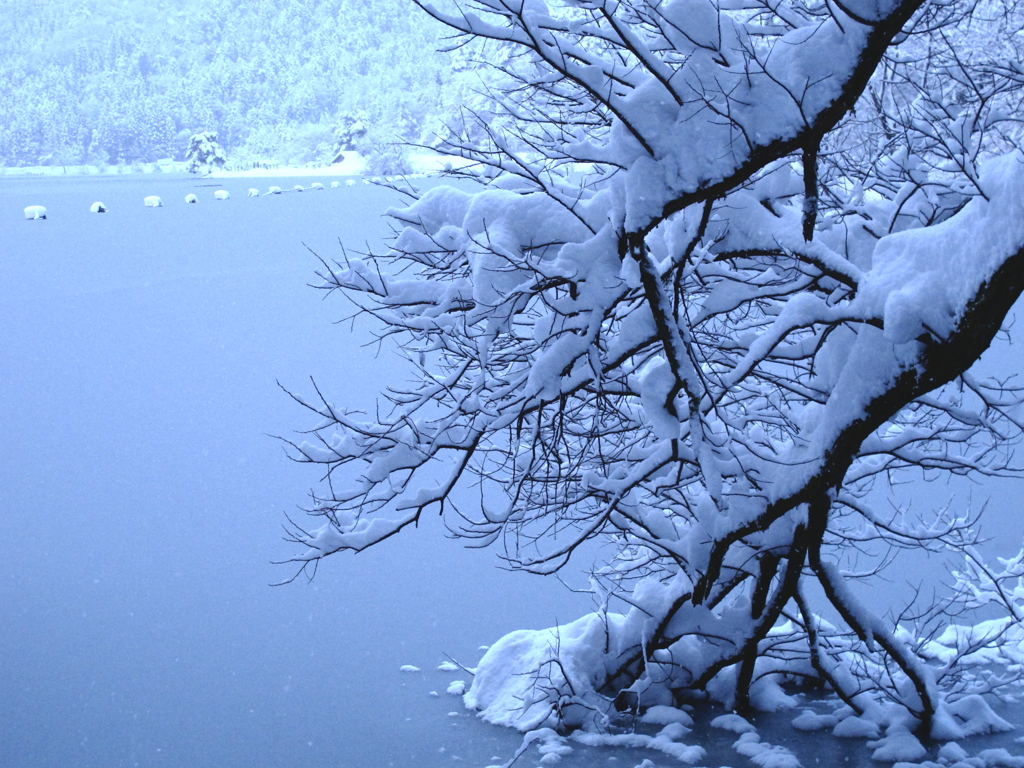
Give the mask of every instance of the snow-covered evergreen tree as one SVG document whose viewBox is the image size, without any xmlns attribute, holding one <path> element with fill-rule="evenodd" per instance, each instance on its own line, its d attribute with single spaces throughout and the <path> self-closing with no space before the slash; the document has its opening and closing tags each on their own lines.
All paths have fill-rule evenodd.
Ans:
<svg viewBox="0 0 1024 768">
<path fill-rule="evenodd" d="M 521 52 L 502 70 L 501 121 L 484 116 L 444 148 L 471 164 L 458 173 L 481 186 L 433 188 L 390 215 L 398 231 L 388 251 L 342 262 L 323 273 L 323 288 L 342 291 L 407 352 L 414 381 L 386 393 L 394 409 L 369 417 L 332 404 L 323 388 L 304 403 L 318 415 L 313 438 L 294 443 L 296 459 L 318 465 L 329 480 L 314 495 L 314 525 L 293 530 L 302 570 L 332 554 L 375 546 L 435 511 L 474 546 L 497 544 L 513 567 L 555 574 L 594 538 L 613 544 L 614 556 L 590 573 L 596 612 L 560 629 L 514 633 L 495 644 L 481 662 L 465 701 L 494 723 L 605 729 L 625 700 L 647 706 L 709 696 L 739 710 L 783 702 L 780 679 L 814 679 L 845 701 L 844 715 L 866 715 L 949 739 L 1002 726 L 978 694 L 1011 690 L 1019 679 L 1024 566 L 1020 557 L 994 567 L 983 562 L 970 509 L 890 514 L 877 502 L 891 477 L 926 472 L 982 477 L 1020 475 L 1010 449 L 1022 436 L 1021 388 L 971 372 L 1024 288 L 1024 157 L 1019 150 L 1023 69 L 1016 8 L 996 2 L 905 0 L 564 0 L 472 0 L 463 16 L 428 11 L 466 37 L 496 40 Z M 858 596 L 849 554 L 910 548 L 952 554 L 962 561 L 948 594 L 893 621 Z M 977 606 L 999 607 L 1004 618 L 976 628 L 957 624 Z M 1010 672 L 974 664 L 1004 658 Z"/>
<path fill-rule="evenodd" d="M 218 133 L 210 131 L 206 131 L 190 136 L 189 146 L 186 152 L 187 170 L 191 173 L 206 173 L 223 167 L 226 162 L 226 157 L 223 149 L 218 142 Z"/>
</svg>

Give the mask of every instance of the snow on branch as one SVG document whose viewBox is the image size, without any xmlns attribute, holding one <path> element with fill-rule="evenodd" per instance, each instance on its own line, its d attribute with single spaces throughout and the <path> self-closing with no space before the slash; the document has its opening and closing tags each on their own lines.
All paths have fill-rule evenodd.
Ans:
<svg viewBox="0 0 1024 768">
<path fill-rule="evenodd" d="M 458 187 L 434 187 L 388 213 L 396 232 L 385 250 L 324 266 L 321 287 L 344 295 L 408 360 L 413 380 L 385 391 L 388 407 L 371 418 L 336 409 L 321 392 L 306 403 L 318 421 L 310 434 L 291 443 L 293 457 L 324 471 L 310 510 L 319 526 L 291 529 L 299 568 L 313 567 L 329 554 L 373 546 L 434 511 L 471 546 L 498 545 L 510 566 L 539 573 L 557 573 L 592 539 L 610 542 L 615 553 L 591 572 L 598 611 L 559 633 L 518 635 L 484 660 L 467 700 L 497 723 L 602 728 L 615 720 L 613 704 L 624 691 L 646 706 L 690 694 L 708 695 L 737 708 L 782 702 L 778 676 L 819 679 L 834 688 L 857 716 L 894 706 L 921 729 L 946 736 L 998 725 L 968 696 L 1010 690 L 1014 681 L 963 671 L 984 654 L 1009 655 L 1022 638 L 1018 561 L 994 571 L 979 556 L 975 513 L 948 507 L 912 516 L 881 510 L 887 481 L 915 473 L 1020 476 L 1012 451 L 1024 432 L 1022 388 L 1009 379 L 982 382 L 969 369 L 992 341 L 1024 287 L 1024 157 L 1019 153 L 1022 69 L 993 56 L 1015 51 L 1014 21 L 973 14 L 978 5 L 875 2 L 577 0 L 552 7 L 538 0 L 474 0 L 456 17 L 423 6 L 462 36 L 501 44 L 499 122 L 483 118 L 443 146 L 475 164 Z M 856 574 L 848 561 L 871 549 L 944 551 L 967 563 L 950 584 L 952 598 L 891 618 L 860 603 L 851 584 L 885 569 L 888 555 Z M 941 625 L 993 604 L 1005 611 L 1003 623 L 947 639 Z M 841 626 L 814 615 L 812 581 Z"/>
</svg>

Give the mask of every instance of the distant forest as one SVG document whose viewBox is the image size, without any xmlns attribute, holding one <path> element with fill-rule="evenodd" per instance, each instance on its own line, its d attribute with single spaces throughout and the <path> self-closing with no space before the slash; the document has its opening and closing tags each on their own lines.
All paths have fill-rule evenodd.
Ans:
<svg viewBox="0 0 1024 768">
<path fill-rule="evenodd" d="M 108 0 L 3 0 L 0 32 L 0 165 L 130 164 L 168 158 L 182 160 L 191 133 L 216 130 L 231 163 L 330 161 L 340 150 L 355 149 L 379 158 L 395 140 L 430 142 L 480 86 L 479 69 L 465 50 L 438 54 L 446 30 L 405 0 Z"/>
</svg>

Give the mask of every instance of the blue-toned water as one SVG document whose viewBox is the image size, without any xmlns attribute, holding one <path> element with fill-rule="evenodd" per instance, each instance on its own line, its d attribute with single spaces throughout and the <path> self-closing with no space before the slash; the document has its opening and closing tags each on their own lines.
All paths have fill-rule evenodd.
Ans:
<svg viewBox="0 0 1024 768">
<path fill-rule="evenodd" d="M 315 423 L 278 385 L 309 394 L 311 375 L 338 403 L 371 408 L 382 384 L 400 379 L 403 369 L 393 352 L 364 344 L 371 339 L 366 326 L 338 323 L 352 308 L 309 287 L 319 263 L 307 247 L 328 259 L 340 257 L 339 238 L 349 245 L 377 242 L 387 230 L 381 212 L 400 201 L 394 192 L 366 186 L 248 198 L 249 186 L 290 188 L 296 180 L 210 180 L 153 176 L 0 179 L 0 768 L 237 767 L 481 766 L 507 760 L 520 742 L 517 734 L 477 722 L 445 688 L 466 673 L 436 671 L 446 653 L 471 666 L 479 659 L 478 647 L 511 630 L 575 619 L 589 603 L 551 580 L 505 573 L 492 553 L 461 550 L 435 518 L 378 550 L 327 562 L 314 582 L 270 588 L 291 572 L 271 563 L 292 551 L 280 536 L 285 512 L 294 513 L 318 475 L 287 460 L 277 436 Z M 785 727 L 788 715 L 764 716 L 764 738 L 793 746 L 808 766 L 843 758 L 842 764 L 871 764 L 863 742 L 813 741 Z M 670 758 L 631 750 L 576 748 L 563 766 L 670 764 Z M 724 732 L 705 731 L 709 765 L 746 765 Z M 997 528 L 1019 543 L 1022 517 L 1009 492 L 997 511 Z M 21 210 L 32 203 L 48 207 L 47 221 L 25 221 Z M 142 199 L 160 194 L 164 208 L 144 208 Z M 107 204 L 106 214 L 88 213 L 97 199 Z M 540 755 L 532 750 L 518 764 L 535 765 Z M 229 189 L 231 200 L 214 201 L 213 191 Z M 423 668 L 418 674 L 398 671 L 406 663 Z"/>
</svg>

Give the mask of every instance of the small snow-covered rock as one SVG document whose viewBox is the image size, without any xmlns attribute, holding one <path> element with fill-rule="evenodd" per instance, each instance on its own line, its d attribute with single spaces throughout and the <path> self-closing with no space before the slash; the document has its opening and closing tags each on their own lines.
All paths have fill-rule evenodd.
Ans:
<svg viewBox="0 0 1024 768">
<path fill-rule="evenodd" d="M 310 188 L 313 190 L 323 190 L 324 188 L 323 184 L 318 182 L 315 182 L 311 184 Z"/>
<path fill-rule="evenodd" d="M 294 191 L 299 192 L 304 191 L 304 187 L 300 184 L 296 184 L 293 188 Z"/>
<path fill-rule="evenodd" d="M 194 204 L 198 203 L 198 197 L 194 194 L 191 193 L 185 196 L 185 202 L 189 204 Z"/>
<path fill-rule="evenodd" d="M 436 698 L 439 697 L 439 693 L 437 691 L 431 690 L 433 691 L 428 692 L 428 696 Z"/>
<path fill-rule="evenodd" d="M 336 188 L 340 187 L 340 182 L 336 181 L 332 181 L 330 186 L 332 187 L 330 188 Z"/>
<path fill-rule="evenodd" d="M 421 671 L 418 667 L 411 665 L 404 665 L 400 667 L 400 671 L 406 673 L 417 673 Z"/>
<path fill-rule="evenodd" d="M 271 186 L 268 190 L 267 194 L 274 195 L 283 193 L 279 186 Z"/>
<path fill-rule="evenodd" d="M 24 211 L 25 217 L 28 220 L 47 219 L 47 211 L 44 206 L 36 205 L 25 207 Z"/>
<path fill-rule="evenodd" d="M 226 200 L 230 198 L 230 193 L 226 190 L 217 190 L 214 194 L 215 199 L 220 200 Z"/>
<path fill-rule="evenodd" d="M 354 179 L 350 179 L 345 182 L 347 187 L 351 187 L 356 185 L 356 181 Z"/>
<path fill-rule="evenodd" d="M 144 207 L 162 207 L 162 202 L 161 197 L 153 195 L 154 196 L 148 196 L 144 198 Z"/>
<path fill-rule="evenodd" d="M 255 188 L 250 188 L 248 191 L 248 196 L 251 197 L 255 197 L 260 195 L 259 190 Z"/>
<path fill-rule="evenodd" d="M 94 202 L 90 207 L 90 212 L 95 213 L 101 213 L 106 212 L 106 206 L 101 202 Z"/>
<path fill-rule="evenodd" d="M 466 690 L 466 685 L 464 681 L 460 680 L 456 680 L 449 684 L 446 691 L 449 694 L 459 696 L 463 695 Z"/>
</svg>

